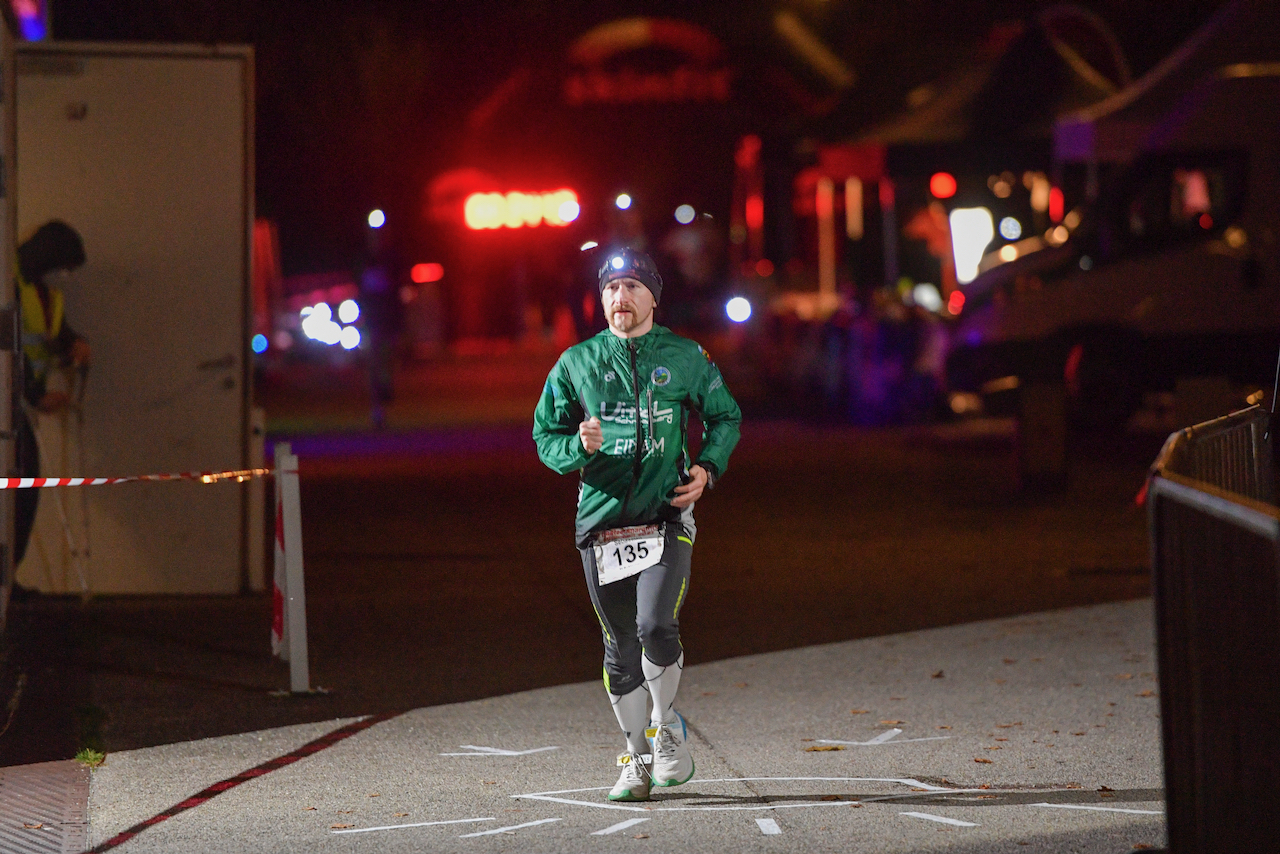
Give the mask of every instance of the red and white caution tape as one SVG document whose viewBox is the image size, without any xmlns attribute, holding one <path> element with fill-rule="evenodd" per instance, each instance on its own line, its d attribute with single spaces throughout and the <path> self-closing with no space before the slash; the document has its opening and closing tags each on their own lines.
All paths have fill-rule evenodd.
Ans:
<svg viewBox="0 0 1280 854">
<path fill-rule="evenodd" d="M 131 482 L 186 481 L 196 481 L 208 484 L 229 481 L 243 482 L 258 477 L 272 476 L 276 469 L 268 468 L 249 469 L 217 472 L 193 472 L 115 477 L 20 478 L 0 478 L 0 489 L 20 489 L 74 486 L 106 485 Z"/>
</svg>

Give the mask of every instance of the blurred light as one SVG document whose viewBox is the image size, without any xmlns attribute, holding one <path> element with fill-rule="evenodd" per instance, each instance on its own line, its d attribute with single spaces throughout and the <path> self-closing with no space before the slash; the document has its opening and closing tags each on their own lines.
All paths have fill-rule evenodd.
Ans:
<svg viewBox="0 0 1280 854">
<path fill-rule="evenodd" d="M 1000 249 L 998 254 L 1000 259 L 1005 262 L 1010 262 L 1016 260 L 1019 254 L 1017 247 L 1011 244 L 1007 244 Z"/>
<path fill-rule="evenodd" d="M 587 241 L 580 246 L 580 251 L 586 251 L 598 247 L 598 242 L 594 241 Z"/>
<path fill-rule="evenodd" d="M 330 321 L 332 318 L 332 309 L 327 303 L 321 302 L 312 307 L 310 315 L 314 317 L 318 317 L 325 321 Z"/>
<path fill-rule="evenodd" d="M 937 313 L 942 307 L 943 302 L 937 287 L 930 283 L 921 283 L 914 286 L 912 290 L 912 297 L 915 303 L 929 311 Z"/>
<path fill-rule="evenodd" d="M 674 216 L 677 221 L 682 224 L 688 224 L 692 222 L 696 216 L 696 212 L 692 206 L 685 204 L 681 204 L 675 211 Z"/>
<path fill-rule="evenodd" d="M 1057 187 L 1052 187 L 1049 192 L 1048 207 L 1048 211 L 1049 217 L 1052 222 L 1061 222 L 1064 216 L 1064 198 L 1062 190 Z"/>
<path fill-rule="evenodd" d="M 282 330 L 277 331 L 274 335 L 274 345 L 281 350 L 288 350 L 294 345 L 294 336 L 287 330 Z"/>
<path fill-rule="evenodd" d="M 358 318 L 360 314 L 360 308 L 354 299 L 346 299 L 338 306 L 338 317 L 341 322 L 345 324 L 354 323 Z"/>
<path fill-rule="evenodd" d="M 1049 205 L 1051 184 L 1046 176 L 1040 172 L 1033 172 L 1030 187 L 1030 203 L 1033 210 L 1039 212 L 1046 212 Z"/>
<path fill-rule="evenodd" d="M 1009 198 L 1012 192 L 1012 184 L 1002 178 L 996 178 L 989 182 L 989 187 L 994 195 L 998 198 L 1003 199 Z"/>
<path fill-rule="evenodd" d="M 567 223 L 576 220 L 580 212 L 580 207 L 578 202 L 574 200 L 565 200 L 558 206 L 557 211 L 558 217 L 562 222 Z"/>
<path fill-rule="evenodd" d="M 620 210 L 626 210 L 630 208 L 632 204 L 632 198 L 629 194 L 621 193 L 616 197 L 615 202 L 616 207 Z"/>
<path fill-rule="evenodd" d="M 1009 240 L 1016 240 L 1022 236 L 1022 227 L 1020 222 L 1014 217 L 1003 217 L 999 224 L 999 230 L 1002 237 Z"/>
<path fill-rule="evenodd" d="M 45 39 L 48 34 L 45 17 L 42 7 L 44 4 L 38 0 L 13 0 L 11 6 L 17 20 L 21 37 L 28 41 L 39 41 Z"/>
<path fill-rule="evenodd" d="M 752 311 L 751 303 L 745 297 L 734 297 L 727 302 L 726 307 L 726 313 L 730 320 L 736 323 L 741 323 L 750 318 Z"/>
<path fill-rule="evenodd" d="M 1233 226 L 1226 229 L 1223 234 L 1224 241 L 1232 248 L 1238 249 L 1244 246 L 1248 240 L 1246 232 L 1241 228 L 1237 226 Z"/>
<path fill-rule="evenodd" d="M 313 309 L 311 306 L 304 306 L 299 313 L 301 318 L 305 319 L 307 317 L 312 313 Z"/>
<path fill-rule="evenodd" d="M 251 341 L 251 347 L 254 353 L 260 354 L 264 352 L 268 349 L 269 343 L 267 337 L 262 334 L 255 334 Z"/>
<path fill-rule="evenodd" d="M 621 256 L 615 256 L 609 261 L 614 270 L 621 270 L 625 264 L 625 259 Z"/>
<path fill-rule="evenodd" d="M 957 281 L 962 284 L 970 282 L 977 276 L 979 264 L 987 246 L 994 237 L 994 225 L 991 213 L 986 207 L 958 208 L 950 212 L 949 219 Z"/>
<path fill-rule="evenodd" d="M 1046 233 L 1046 240 L 1052 245 L 1060 245 L 1066 242 L 1070 235 L 1069 230 L 1064 226 L 1060 225 L 1050 229 Z"/>
<path fill-rule="evenodd" d="M 1251 405 L 1256 405 L 1262 403 L 1265 399 L 1266 395 L 1264 390 L 1258 389 L 1246 397 L 1246 402 Z"/>
<path fill-rule="evenodd" d="M 419 295 L 418 288 L 407 284 L 401 286 L 398 291 L 398 296 L 402 304 L 408 305 L 416 300 Z"/>
<path fill-rule="evenodd" d="M 1075 229 L 1080 223 L 1081 219 L 1081 215 L 1078 209 L 1076 209 L 1066 214 L 1063 220 L 1063 224 L 1069 229 Z"/>
<path fill-rule="evenodd" d="M 1093 266 L 1093 262 L 1091 256 L 1085 255 L 1079 259 L 1079 265 L 1082 270 L 1089 271 Z"/>
<path fill-rule="evenodd" d="M 351 350 L 359 346 L 361 339 L 361 335 L 359 329 L 353 326 L 347 326 L 341 329 L 339 338 L 339 342 L 344 349 Z"/>
<path fill-rule="evenodd" d="M 376 229 L 380 228 L 385 224 L 386 220 L 384 212 L 378 208 L 369 213 L 367 220 L 370 227 Z"/>
<path fill-rule="evenodd" d="M 1198 220 L 1200 227 L 1207 230 L 1212 228 L 1213 224 L 1213 220 L 1209 213 L 1202 213 Z"/>
<path fill-rule="evenodd" d="M 538 193 L 511 192 L 507 193 L 474 193 L 467 197 L 464 203 L 464 219 L 467 226 L 475 230 L 507 228 L 533 227 L 543 224 L 554 226 L 563 226 L 577 219 L 580 213 L 577 194 L 568 188 L 552 192 Z"/>
<path fill-rule="evenodd" d="M 767 277 L 773 274 L 775 270 L 773 263 L 768 258 L 763 258 L 755 263 L 755 272 L 762 277 Z"/>
<path fill-rule="evenodd" d="M 931 194 L 938 199 L 945 199 L 953 197 L 957 190 L 957 181 L 950 173 L 944 172 L 937 172 L 930 178 L 929 187 Z"/>
<path fill-rule="evenodd" d="M 762 195 L 758 194 L 753 194 L 747 197 L 745 204 L 745 221 L 748 228 L 754 230 L 762 228 L 764 223 L 764 203 Z"/>
<path fill-rule="evenodd" d="M 969 412 L 980 413 L 983 408 L 981 397 L 977 394 L 966 392 L 955 392 L 951 394 L 949 402 L 951 410 L 958 415 L 962 415 Z"/>
<path fill-rule="evenodd" d="M 441 264 L 433 262 L 415 264 L 411 269 L 411 280 L 417 284 L 425 284 L 440 281 L 444 275 L 444 269 Z"/>
<path fill-rule="evenodd" d="M 954 315 L 958 315 L 964 306 L 966 299 L 962 291 L 957 290 L 952 292 L 948 300 L 947 305 L 948 311 Z"/>
</svg>

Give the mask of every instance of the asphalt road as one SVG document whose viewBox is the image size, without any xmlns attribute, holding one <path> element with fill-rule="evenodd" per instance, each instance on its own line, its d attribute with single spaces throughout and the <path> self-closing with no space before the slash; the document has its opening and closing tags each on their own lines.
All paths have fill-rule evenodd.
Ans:
<svg viewBox="0 0 1280 854">
<path fill-rule="evenodd" d="M 571 534 L 575 481 L 541 467 L 524 424 L 337 440 L 299 440 L 313 682 L 330 693 L 298 698 L 267 693 L 287 685 L 287 668 L 269 657 L 267 597 L 103 598 L 88 603 L 42 599 L 13 606 L 18 647 L 8 651 L 5 692 L 19 667 L 29 678 L 9 736 L 0 738 L 0 765 L 68 758 L 83 743 L 114 751 L 293 724 L 435 705 L 599 679 L 599 629 L 587 599 Z M 1065 494 L 1043 497 L 1024 495 L 1016 487 L 1009 435 L 957 428 L 880 431 L 780 422 L 748 422 L 727 476 L 697 507 L 699 534 L 682 629 L 688 664 L 1148 595 L 1145 517 L 1132 501 L 1161 437 L 1143 436 L 1079 449 Z"/>
</svg>

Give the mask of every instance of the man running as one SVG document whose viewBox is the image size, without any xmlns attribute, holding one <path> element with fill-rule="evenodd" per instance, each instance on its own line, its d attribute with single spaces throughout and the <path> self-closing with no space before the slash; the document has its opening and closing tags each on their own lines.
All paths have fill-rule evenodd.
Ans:
<svg viewBox="0 0 1280 854">
<path fill-rule="evenodd" d="M 600 297 L 609 328 L 564 352 L 550 374 L 535 412 L 534 439 L 542 462 L 559 473 L 580 472 L 576 535 L 590 596 L 603 630 L 605 688 L 627 743 L 617 762 L 623 771 L 607 798 L 625 801 L 648 800 L 651 786 L 676 786 L 694 775 L 694 761 L 686 745 L 687 727 L 673 706 L 684 662 L 677 617 L 688 590 L 691 554 L 696 535 L 692 506 L 726 470 L 728 458 L 739 438 L 740 411 L 707 353 L 692 341 L 654 324 L 653 312 L 661 297 L 662 280 L 648 254 L 625 248 L 609 254 L 599 272 Z M 689 416 L 695 410 L 706 424 L 697 460 L 690 460 L 686 434 Z"/>
</svg>

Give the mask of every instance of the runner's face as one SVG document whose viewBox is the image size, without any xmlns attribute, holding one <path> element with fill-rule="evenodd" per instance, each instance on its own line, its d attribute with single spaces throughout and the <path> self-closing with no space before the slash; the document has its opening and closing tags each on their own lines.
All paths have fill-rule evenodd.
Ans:
<svg viewBox="0 0 1280 854">
<path fill-rule="evenodd" d="M 651 291 L 637 279 L 623 278 L 609 282 L 603 290 L 601 299 L 606 319 L 612 331 L 624 337 L 631 337 L 633 333 L 644 334 L 652 324 L 652 315 L 655 302 Z"/>
</svg>

